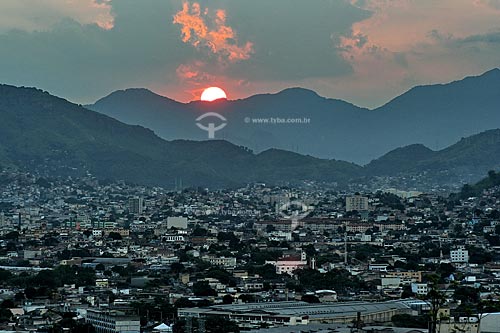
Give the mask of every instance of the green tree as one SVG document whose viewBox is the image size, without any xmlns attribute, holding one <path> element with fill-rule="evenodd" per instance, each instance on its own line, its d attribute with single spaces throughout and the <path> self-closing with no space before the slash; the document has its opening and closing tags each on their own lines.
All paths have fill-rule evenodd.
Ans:
<svg viewBox="0 0 500 333">
<path fill-rule="evenodd" d="M 9 280 L 12 277 L 12 273 L 4 269 L 0 269 L 0 284 L 2 284 Z"/>
<path fill-rule="evenodd" d="M 479 290 L 475 288 L 464 286 L 459 286 L 455 289 L 454 294 L 454 299 L 456 300 L 460 300 L 462 303 L 475 305 L 479 303 L 480 299 L 479 294 Z"/>
<path fill-rule="evenodd" d="M 266 280 L 275 279 L 279 277 L 279 276 L 276 272 L 276 268 L 274 265 L 270 264 L 265 264 L 265 265 L 258 267 L 255 268 L 255 273 L 259 274 L 263 279 L 268 279 Z"/>
<path fill-rule="evenodd" d="M 240 333 L 240 328 L 235 322 L 225 318 L 219 317 L 207 317 L 204 321 L 204 326 L 207 333 Z M 173 329 L 174 333 L 182 333 L 186 332 L 186 319 L 181 319 L 175 324 Z M 194 332 L 199 332 L 198 328 L 200 325 L 199 320 L 201 319 L 192 318 L 191 325 Z"/>
<path fill-rule="evenodd" d="M 179 298 L 174 304 L 175 308 L 190 308 L 195 306 L 195 303 L 190 300 L 187 298 Z"/>
<path fill-rule="evenodd" d="M 2 308 L 4 307 L 0 308 L 0 323 L 4 323 L 8 322 L 12 320 L 13 316 L 12 312 L 7 308 Z"/>
<path fill-rule="evenodd" d="M 235 322 L 225 318 L 213 317 L 208 317 L 206 320 L 206 325 L 205 323 L 206 331 L 208 333 L 237 333 L 241 332 L 239 327 Z"/>
<path fill-rule="evenodd" d="M 234 301 L 234 297 L 229 294 L 225 294 L 227 295 L 224 295 L 223 300 L 222 298 L 223 304 L 232 304 Z"/>
<path fill-rule="evenodd" d="M 69 331 L 69 332 L 76 333 L 96 333 L 95 329 L 91 324 L 79 322 L 75 320 L 70 317 L 65 316 L 62 320 L 62 321 L 54 325 L 53 332 L 61 333 Z M 70 314 L 73 315 L 75 314 Z"/>
<path fill-rule="evenodd" d="M 198 281 L 193 284 L 193 293 L 197 296 L 217 296 L 217 292 L 213 289 L 209 285 L 208 281 Z"/>
<path fill-rule="evenodd" d="M 174 274 L 177 275 L 185 271 L 185 268 L 183 264 L 181 263 L 172 263 L 170 267 L 170 271 Z"/>
<path fill-rule="evenodd" d="M 437 277 L 432 277 L 430 284 L 430 289 L 428 293 L 425 298 L 429 301 L 430 305 L 429 315 L 430 319 L 430 328 L 429 333 L 437 333 L 437 322 L 439 309 L 444 305 L 446 299 L 444 293 L 440 291 L 437 283 L 438 279 Z"/>
<path fill-rule="evenodd" d="M 214 278 L 218 280 L 222 283 L 230 286 L 234 286 L 236 285 L 236 281 L 232 274 L 225 270 L 221 268 L 217 267 L 211 267 L 205 275 L 207 277 Z"/>
<path fill-rule="evenodd" d="M 8 240 L 13 240 L 17 241 L 19 237 L 19 232 L 15 231 L 11 231 L 3 236 L 3 239 Z"/>
<path fill-rule="evenodd" d="M 108 239 L 111 239 L 117 241 L 122 240 L 122 236 L 119 233 L 115 232 L 110 232 L 108 236 Z"/>
<path fill-rule="evenodd" d="M 207 236 L 208 234 L 208 230 L 199 226 L 196 226 L 192 233 L 193 236 L 200 237 Z"/>
<path fill-rule="evenodd" d="M 407 314 L 397 314 L 392 317 L 391 320 L 394 326 L 398 327 L 415 328 L 427 328 L 429 319 L 427 316 L 414 316 Z"/>
<path fill-rule="evenodd" d="M 3 301 L 2 302 L 0 305 L 1 308 L 14 308 L 15 306 L 14 302 L 10 299 L 7 299 Z"/>
<path fill-rule="evenodd" d="M 257 300 L 257 296 L 253 294 L 241 294 L 239 297 L 240 300 L 245 303 L 251 303 L 256 301 Z"/>
<path fill-rule="evenodd" d="M 313 244 L 309 244 L 303 248 L 303 251 L 306 253 L 307 257 L 314 257 L 317 253 L 315 248 Z"/>
<path fill-rule="evenodd" d="M 318 297 L 312 294 L 306 294 L 301 297 L 301 301 L 303 301 L 309 303 L 320 303 L 320 301 Z"/>
</svg>

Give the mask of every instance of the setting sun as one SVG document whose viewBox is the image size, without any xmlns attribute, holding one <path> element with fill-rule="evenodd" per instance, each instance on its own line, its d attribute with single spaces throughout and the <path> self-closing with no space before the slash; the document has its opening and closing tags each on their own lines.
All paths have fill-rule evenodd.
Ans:
<svg viewBox="0 0 500 333">
<path fill-rule="evenodd" d="M 226 99 L 227 97 L 225 91 L 218 87 L 210 87 L 206 89 L 205 89 L 202 94 L 200 99 L 203 101 L 211 101 L 209 102 L 219 99 Z"/>
</svg>

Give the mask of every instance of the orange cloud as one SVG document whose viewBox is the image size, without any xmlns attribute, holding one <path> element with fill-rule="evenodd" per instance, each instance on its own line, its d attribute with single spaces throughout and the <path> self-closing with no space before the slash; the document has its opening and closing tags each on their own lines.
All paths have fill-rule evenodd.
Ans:
<svg viewBox="0 0 500 333">
<path fill-rule="evenodd" d="M 216 78 L 206 71 L 207 64 L 203 62 L 199 61 L 195 61 L 188 64 L 182 64 L 177 67 L 176 72 L 177 76 L 180 80 L 185 81 L 193 85 L 205 84 L 212 81 Z"/>
<path fill-rule="evenodd" d="M 182 64 L 176 69 L 176 72 L 177 76 L 181 79 L 192 79 L 198 76 L 199 72 L 195 69 L 188 65 Z"/>
<path fill-rule="evenodd" d="M 222 79 L 209 73 L 207 63 L 200 61 L 196 61 L 179 65 L 176 70 L 176 75 L 186 88 L 183 93 L 184 96 L 178 100 L 198 100 L 203 91 L 208 85 L 225 86 L 225 82 L 229 80 L 226 78 Z"/>
<path fill-rule="evenodd" d="M 226 24 L 226 10 L 218 9 L 213 16 L 207 8 L 202 12 L 200 4 L 195 2 L 191 5 L 186 2 L 183 5 L 182 10 L 174 15 L 173 23 L 181 25 L 182 41 L 201 49 L 206 49 L 210 52 L 217 55 L 221 61 L 235 62 L 249 59 L 253 51 L 253 44 L 247 41 L 243 46 L 239 46 L 236 32 L 231 27 Z"/>
<path fill-rule="evenodd" d="M 351 76 L 326 83 L 325 86 L 340 94 L 342 98 L 357 100 L 358 104 L 372 107 L 386 102 L 386 96 L 394 96 L 418 84 L 426 84 L 456 80 L 474 73 L 479 73 L 498 66 L 495 48 L 482 45 L 481 52 L 472 53 L 472 49 L 460 48 L 453 44 L 454 40 L 465 39 L 470 36 L 482 35 L 497 31 L 500 16 L 498 10 L 494 10 L 500 0 L 442 0 L 438 2 L 431 2 L 408 0 L 350 0 L 351 4 L 372 13 L 370 17 L 352 24 L 350 33 L 341 37 L 339 47 L 341 54 L 351 65 L 354 71 Z M 360 90 L 364 97 L 360 98 Z"/>
</svg>

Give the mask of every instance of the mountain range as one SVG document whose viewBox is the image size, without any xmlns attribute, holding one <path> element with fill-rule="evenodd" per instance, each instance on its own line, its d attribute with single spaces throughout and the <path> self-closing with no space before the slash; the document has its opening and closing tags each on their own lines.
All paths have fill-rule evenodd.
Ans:
<svg viewBox="0 0 500 333">
<path fill-rule="evenodd" d="M 276 94 L 257 95 L 241 100 L 221 100 L 214 103 L 200 102 L 180 103 L 145 89 L 129 89 L 115 92 L 86 107 L 129 124 L 140 125 L 151 129 L 159 136 L 167 140 L 183 139 L 192 140 L 207 140 L 207 133 L 196 126 L 196 117 L 207 112 L 217 112 L 227 119 L 226 127 L 216 133 L 215 137 L 261 152 L 272 148 L 283 149 L 321 158 L 344 160 L 363 165 L 391 150 L 411 144 L 421 144 L 436 150 L 442 149 L 465 137 L 487 130 L 500 127 L 500 69 L 493 69 L 481 75 L 449 83 L 415 87 L 378 108 L 371 110 L 359 107 L 341 100 L 324 98 L 312 91 L 299 88 L 287 89 Z M 270 119 L 297 119 L 310 119 L 308 123 L 270 124 Z"/>
<path fill-rule="evenodd" d="M 37 89 L 0 85 L 0 165 L 40 171 L 53 175 L 79 175 L 90 172 L 99 178 L 120 179 L 136 183 L 173 187 L 177 178 L 186 186 L 211 186 L 220 187 L 239 185 L 250 182 L 298 182 L 305 179 L 344 182 L 358 174 L 362 168 L 352 163 L 332 160 L 323 160 L 286 151 L 271 150 L 255 155 L 249 149 L 220 140 L 198 142 L 184 140 L 166 141 L 158 137 L 150 130 L 140 126 L 127 125 L 109 117 L 87 109 Z"/>
<path fill-rule="evenodd" d="M 436 184 L 452 179 L 456 181 L 474 181 L 481 178 L 488 170 L 500 168 L 500 129 L 489 130 L 460 139 L 457 143 L 440 150 L 432 150 L 421 144 L 413 144 L 395 149 L 363 166 L 350 162 L 332 159 L 325 159 L 274 148 L 255 153 L 249 148 L 222 140 L 195 141 L 191 140 L 165 140 L 143 126 L 126 124 L 108 116 L 77 105 L 38 89 L 0 85 L 0 166 L 34 170 L 50 175 L 80 175 L 89 172 L 101 179 L 120 179 L 135 183 L 173 188 L 175 183 L 181 179 L 185 186 L 231 187 L 253 182 L 263 182 L 275 184 L 298 183 L 309 180 L 343 185 L 379 176 L 405 176 L 426 173 L 434 175 Z M 260 95 L 244 100 L 231 102 L 221 100 L 210 104 L 201 102 L 186 104 L 194 112 L 227 110 L 223 113 L 226 117 L 230 111 L 228 106 L 253 100 L 264 106 L 263 99 L 273 104 L 277 95 Z M 318 105 L 333 103 L 307 90 L 291 89 L 278 94 L 281 98 L 287 95 L 298 104 L 312 97 Z M 193 116 L 184 109 L 186 105 L 172 101 L 143 90 L 133 90 L 134 94 L 144 96 L 148 99 L 152 96 L 161 104 L 170 102 L 188 120 Z M 347 116 L 352 105 L 336 100 L 337 105 L 345 107 L 343 113 Z M 173 130 L 182 130 L 182 125 L 174 122 L 170 125 Z M 375 111 L 359 110 L 359 116 Z M 319 141 L 311 134 L 311 146 Z M 352 145 L 347 139 L 342 142 L 346 147 Z M 116 94 L 130 95 L 130 90 Z M 370 142 L 372 138 L 365 136 L 363 141 Z M 497 75 L 498 70 L 485 75 Z M 491 101 L 477 104 L 489 105 Z M 488 92 L 490 87 L 482 87 Z M 490 126 L 497 124 L 492 121 Z"/>
<path fill-rule="evenodd" d="M 434 175 L 435 182 L 445 181 L 443 177 L 460 181 L 476 181 L 486 174 L 490 170 L 496 170 L 500 169 L 500 129 L 483 131 L 478 134 L 463 138 L 456 143 L 448 147 L 438 151 L 434 151 L 420 144 L 415 144 L 393 150 L 378 159 L 372 161 L 364 167 L 365 175 L 372 176 L 391 176 L 417 174 L 425 172 Z"/>
</svg>

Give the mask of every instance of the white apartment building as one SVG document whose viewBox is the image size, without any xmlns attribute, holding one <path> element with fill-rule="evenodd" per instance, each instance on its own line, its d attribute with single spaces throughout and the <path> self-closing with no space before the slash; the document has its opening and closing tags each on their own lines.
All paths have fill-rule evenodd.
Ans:
<svg viewBox="0 0 500 333">
<path fill-rule="evenodd" d="M 203 260 L 210 262 L 211 265 L 220 266 L 222 266 L 228 268 L 232 268 L 236 267 L 237 263 L 237 262 L 236 258 L 232 257 L 220 257 L 210 256 L 207 256 L 203 257 Z"/>
<path fill-rule="evenodd" d="M 456 249 L 450 251 L 450 258 L 452 263 L 468 263 L 469 261 L 469 256 L 468 249 L 467 251 L 464 247 L 460 247 Z"/>
<path fill-rule="evenodd" d="M 125 311 L 112 309 L 87 309 L 86 322 L 94 326 L 96 333 L 140 333 L 141 329 L 140 324 L 140 319 L 138 315 L 127 314 Z"/>
<path fill-rule="evenodd" d="M 352 196 L 346 197 L 346 210 L 347 212 L 356 210 L 357 211 L 367 211 L 369 208 L 368 201 L 368 197 L 363 196 L 359 195 L 356 195 Z"/>
<path fill-rule="evenodd" d="M 185 217 L 168 217 L 167 220 L 167 229 L 174 227 L 177 229 L 187 229 L 188 225 L 188 219 Z"/>
<path fill-rule="evenodd" d="M 166 242 L 184 242 L 185 240 L 184 236 L 182 235 L 164 235 L 163 237 L 162 235 L 162 240 Z"/>
<path fill-rule="evenodd" d="M 412 282 L 411 287 L 412 292 L 418 295 L 427 295 L 429 291 L 427 283 L 413 283 Z"/>
</svg>

